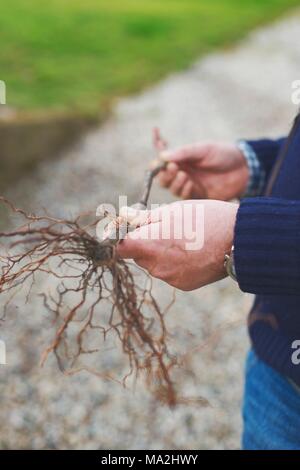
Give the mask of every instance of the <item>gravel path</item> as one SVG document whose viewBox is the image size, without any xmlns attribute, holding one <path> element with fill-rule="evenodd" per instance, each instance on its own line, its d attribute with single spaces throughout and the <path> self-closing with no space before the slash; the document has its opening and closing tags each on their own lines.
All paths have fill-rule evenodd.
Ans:
<svg viewBox="0 0 300 470">
<path fill-rule="evenodd" d="M 189 395 L 202 395 L 210 400 L 211 407 L 180 406 L 172 411 L 154 402 L 142 383 L 134 389 L 123 390 L 119 385 L 85 374 L 68 378 L 61 375 L 51 359 L 42 370 L 38 365 L 39 355 L 47 333 L 43 309 L 37 298 L 26 305 L 21 298 L 11 310 L 9 318 L 1 328 L 0 337 L 7 342 L 7 365 L 0 368 L 1 423 L 0 448 L 103 448 L 230 449 L 239 447 L 241 424 L 240 414 L 243 363 L 248 344 L 245 321 L 251 297 L 241 294 L 233 283 L 227 280 L 192 293 L 178 293 L 176 304 L 169 316 L 182 348 L 192 345 L 204 345 L 207 338 L 220 327 L 224 329 L 212 342 L 193 355 L 187 372 L 179 374 L 178 380 Z M 136 200 L 144 169 L 152 156 L 150 138 L 152 126 L 158 125 L 173 146 L 201 139 L 231 140 L 243 136 L 277 135 L 284 133 L 296 109 L 290 100 L 291 82 L 299 77 L 299 17 L 295 15 L 254 33 L 233 49 L 208 56 L 183 73 L 175 74 L 139 95 L 121 101 L 116 105 L 114 116 L 102 128 L 92 132 L 62 158 L 42 165 L 36 173 L 13 188 L 8 195 L 24 207 L 38 209 L 43 206 L 56 215 L 75 214 L 80 210 L 90 209 L 102 202 L 115 202 L 118 194 L 127 194 L 130 203 Z M 122 359 L 110 352 L 98 360 L 101 367 L 122 372 Z M 153 202 L 165 202 L 173 200 L 165 191 L 156 188 L 152 198 Z M 161 299 L 170 293 L 170 289 L 160 284 L 156 288 Z M 49 286 L 40 284 L 36 289 L 43 290 Z M 231 321 L 238 322 L 233 326 L 224 328 Z M 185 332 L 187 323 L 192 334 Z"/>
</svg>

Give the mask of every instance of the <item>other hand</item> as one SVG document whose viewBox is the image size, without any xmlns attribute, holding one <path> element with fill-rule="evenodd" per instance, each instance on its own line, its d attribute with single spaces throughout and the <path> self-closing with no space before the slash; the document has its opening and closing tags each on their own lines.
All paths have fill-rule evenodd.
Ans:
<svg viewBox="0 0 300 470">
<path fill-rule="evenodd" d="M 173 194 L 184 199 L 214 199 L 228 201 L 241 196 L 246 189 L 249 178 L 249 170 L 245 159 L 242 153 L 236 145 L 225 143 L 197 143 L 174 150 L 166 151 L 162 152 L 162 157 L 169 162 L 165 171 L 162 171 L 159 176 L 160 184 L 164 187 L 169 188 Z"/>
</svg>

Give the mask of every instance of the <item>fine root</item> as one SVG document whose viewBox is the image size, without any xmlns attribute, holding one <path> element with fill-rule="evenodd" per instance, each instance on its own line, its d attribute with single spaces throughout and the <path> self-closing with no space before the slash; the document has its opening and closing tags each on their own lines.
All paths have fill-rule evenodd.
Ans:
<svg viewBox="0 0 300 470">
<path fill-rule="evenodd" d="M 2 246 L 0 258 L 1 264 L 0 293 L 9 296 L 5 303 L 5 311 L 12 299 L 21 289 L 25 288 L 27 301 L 39 275 L 45 275 L 48 280 L 52 278 L 56 280 L 55 292 L 40 294 L 45 308 L 51 315 L 55 330 L 54 336 L 42 355 L 41 364 L 43 365 L 51 353 L 55 355 L 60 369 L 66 374 L 73 374 L 82 370 L 86 370 L 106 379 L 117 380 L 110 372 L 100 372 L 78 362 L 83 355 L 99 352 L 108 339 L 113 341 L 123 352 L 127 362 L 127 372 L 121 381 L 125 386 L 129 377 L 137 378 L 142 373 L 146 378 L 146 383 L 157 399 L 172 406 L 178 403 L 186 403 L 185 399 L 178 397 L 172 378 L 172 370 L 179 365 L 178 358 L 170 353 L 168 345 L 168 336 L 165 320 L 166 314 L 174 300 L 162 310 L 153 296 L 151 278 L 144 271 L 141 279 L 139 268 L 119 257 L 116 248 L 118 242 L 130 228 L 125 220 L 117 216 L 115 223 L 119 237 L 102 241 L 96 236 L 96 229 L 99 219 L 91 214 L 82 214 L 71 220 L 52 217 L 48 215 L 33 215 L 15 207 L 10 201 L 1 196 L 0 201 L 7 206 L 11 214 L 22 220 L 13 231 L 0 232 Z M 166 166 L 159 159 L 146 174 L 139 206 L 146 208 L 154 176 Z M 158 153 L 167 146 L 155 129 L 154 136 L 155 147 Z M 96 347 L 92 346 L 96 337 Z"/>
</svg>

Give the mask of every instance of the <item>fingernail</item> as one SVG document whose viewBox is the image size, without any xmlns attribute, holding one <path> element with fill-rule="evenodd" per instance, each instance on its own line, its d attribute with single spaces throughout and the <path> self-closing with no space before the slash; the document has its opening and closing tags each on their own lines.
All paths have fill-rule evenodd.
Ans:
<svg viewBox="0 0 300 470">
<path fill-rule="evenodd" d="M 122 207 L 120 210 L 120 215 L 126 218 L 129 218 L 136 217 L 138 212 L 136 209 L 129 207 Z"/>
<path fill-rule="evenodd" d="M 169 151 L 162 151 L 160 154 L 160 158 L 167 161 L 170 160 L 171 156 L 171 152 Z"/>
<path fill-rule="evenodd" d="M 128 214 L 126 215 L 132 216 L 136 216 L 138 212 L 137 209 L 129 207 L 128 206 L 126 213 Z"/>
</svg>

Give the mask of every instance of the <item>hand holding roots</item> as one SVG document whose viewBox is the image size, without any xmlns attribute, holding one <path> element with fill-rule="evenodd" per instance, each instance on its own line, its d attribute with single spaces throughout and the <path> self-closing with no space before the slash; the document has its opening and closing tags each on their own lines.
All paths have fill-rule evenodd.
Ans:
<svg viewBox="0 0 300 470">
<path fill-rule="evenodd" d="M 47 215 L 39 216 L 31 215 L 17 208 L 6 199 L 1 198 L 11 212 L 22 219 L 22 225 L 13 231 L 0 233 L 1 240 L 8 243 L 7 254 L 1 254 L 1 269 L 0 292 L 9 294 L 9 302 L 14 294 L 24 287 L 29 295 L 37 275 L 53 276 L 58 280 L 55 294 L 42 294 L 44 306 L 54 317 L 56 328 L 54 337 L 42 356 L 42 365 L 46 360 L 49 354 L 54 353 L 61 369 L 66 373 L 72 373 L 81 356 L 96 351 L 89 348 L 89 335 L 96 332 L 99 345 L 110 335 L 116 336 L 128 361 L 128 372 L 123 380 L 124 385 L 128 376 L 145 372 L 149 386 L 157 396 L 173 406 L 177 401 L 176 394 L 171 377 L 171 371 L 178 361 L 168 352 L 168 337 L 165 324 L 165 316 L 167 309 L 161 311 L 151 292 L 151 281 L 149 277 L 142 287 L 137 281 L 135 273 L 137 269 L 118 257 L 115 249 L 116 241 L 112 240 L 99 241 L 94 231 L 98 220 L 87 221 L 88 214 L 82 214 L 73 220 L 55 218 Z M 166 165 L 160 162 L 154 169 L 147 171 L 140 206 L 146 208 L 153 178 Z M 164 150 L 165 144 L 160 137 L 158 131 L 155 131 L 155 146 L 158 151 Z M 69 336 L 69 328 L 76 325 L 75 348 Z"/>
</svg>

